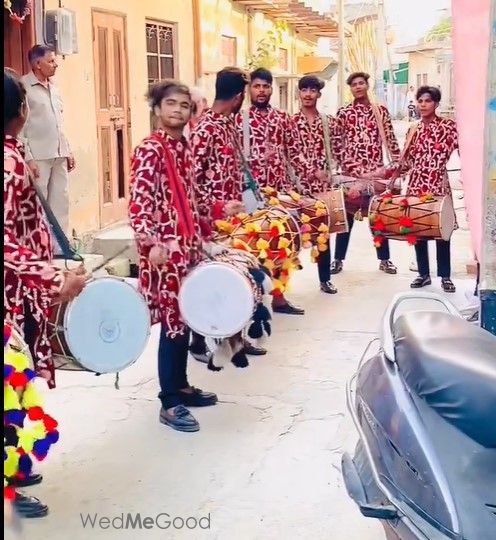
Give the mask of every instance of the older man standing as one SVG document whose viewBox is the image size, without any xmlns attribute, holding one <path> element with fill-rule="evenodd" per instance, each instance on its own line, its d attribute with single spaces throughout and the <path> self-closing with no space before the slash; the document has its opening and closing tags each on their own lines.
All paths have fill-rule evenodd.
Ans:
<svg viewBox="0 0 496 540">
<path fill-rule="evenodd" d="M 36 45 L 28 52 L 28 58 L 32 70 L 21 79 L 26 89 L 29 114 L 23 133 L 26 152 L 26 161 L 64 232 L 68 233 L 68 211 L 69 207 L 68 196 L 68 175 L 75 167 L 75 161 L 72 155 L 68 142 L 62 130 L 62 116 L 63 110 L 62 101 L 58 91 L 52 80 L 58 67 L 55 54 L 51 48 L 43 45 Z"/>
</svg>

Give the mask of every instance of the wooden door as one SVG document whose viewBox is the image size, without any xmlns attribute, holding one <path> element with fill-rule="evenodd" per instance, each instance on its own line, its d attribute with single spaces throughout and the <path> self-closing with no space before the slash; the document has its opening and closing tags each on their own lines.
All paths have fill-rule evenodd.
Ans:
<svg viewBox="0 0 496 540">
<path fill-rule="evenodd" d="M 4 12 L 4 67 L 8 67 L 13 69 L 20 75 L 27 74 L 30 68 L 27 56 L 28 51 L 34 44 L 34 15 L 29 15 L 22 24 L 16 23 L 10 18 L 7 12 Z"/>
<path fill-rule="evenodd" d="M 97 125 L 99 168 L 100 225 L 102 227 L 127 219 L 127 213 L 129 165 L 129 120 L 127 54 L 127 48 L 125 30 L 125 20 L 123 16 L 111 13 L 93 11 L 93 32 Z"/>
</svg>

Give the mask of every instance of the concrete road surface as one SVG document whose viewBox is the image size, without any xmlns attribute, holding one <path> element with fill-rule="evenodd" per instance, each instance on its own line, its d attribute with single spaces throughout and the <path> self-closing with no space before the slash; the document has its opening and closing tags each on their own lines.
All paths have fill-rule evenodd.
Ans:
<svg viewBox="0 0 496 540">
<path fill-rule="evenodd" d="M 414 275 L 408 270 L 414 251 L 407 244 L 395 242 L 392 246 L 393 259 L 399 267 L 399 276 L 379 273 L 366 222 L 356 226 L 344 272 L 334 279 L 340 294 L 328 297 L 318 291 L 316 269 L 304 255 L 305 267 L 293 280 L 291 300 L 307 309 L 306 317 L 276 315 L 273 321 L 274 335 L 266 344 L 270 352 L 266 357 L 252 358 L 250 367 L 241 371 L 230 364 L 222 373 L 210 373 L 203 364 L 190 360 L 190 384 L 219 393 L 219 405 L 194 412 L 202 425 L 199 434 L 180 434 L 159 424 L 156 371 L 157 327 L 153 331 L 148 347 L 140 360 L 121 374 L 120 390 L 114 389 L 114 377 L 79 373 L 59 373 L 57 390 L 46 392 L 46 409 L 60 421 L 61 439 L 41 468 L 46 480 L 28 491 L 50 505 L 50 515 L 44 519 L 24 523 L 26 538 L 58 540 L 124 539 L 139 540 L 180 539 L 223 540 L 381 540 L 383 536 L 380 525 L 361 516 L 347 496 L 340 473 L 340 461 L 343 450 L 353 448 L 357 438 L 345 405 L 345 384 L 354 371 L 364 347 L 376 334 L 380 316 L 393 294 L 407 289 Z M 123 529 L 119 518 L 108 528 L 108 520 L 130 513 L 133 519 L 164 514 L 188 520 L 197 529 Z M 464 265 L 470 255 L 468 232 L 460 229 L 454 236 L 453 256 L 459 290 L 453 297 L 460 306 L 466 302 L 465 292 L 474 286 L 465 276 Z M 81 515 L 103 520 L 101 525 L 82 524 Z M 167 527 L 167 516 L 159 517 L 159 526 Z M 430 290 L 440 290 L 437 278 Z"/>
</svg>

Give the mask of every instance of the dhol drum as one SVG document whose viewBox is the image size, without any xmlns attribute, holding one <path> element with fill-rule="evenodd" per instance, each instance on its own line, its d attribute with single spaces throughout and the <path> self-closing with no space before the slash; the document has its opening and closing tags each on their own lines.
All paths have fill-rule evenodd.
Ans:
<svg viewBox="0 0 496 540">
<path fill-rule="evenodd" d="M 300 230 L 297 222 L 291 214 L 282 208 L 276 207 L 270 207 L 251 214 L 233 218 L 218 228 L 217 240 L 236 249 L 245 250 L 251 253 L 261 262 L 270 259 L 275 269 L 282 268 L 286 260 L 295 260 L 300 252 L 302 245 Z"/>
<path fill-rule="evenodd" d="M 262 296 L 261 290 L 249 273 L 251 261 L 242 253 L 229 253 L 218 255 L 209 260 L 204 261 L 194 268 L 183 281 L 179 291 L 179 306 L 182 318 L 193 331 L 206 337 L 221 339 L 232 337 L 244 329 L 249 323 Z"/>
<path fill-rule="evenodd" d="M 303 247 L 310 247 L 310 245 L 325 244 L 328 238 L 330 219 L 328 207 L 323 201 L 316 198 L 305 196 L 301 196 L 296 192 L 288 194 L 278 193 L 265 194 L 268 204 L 272 207 L 281 207 L 290 213 L 298 223 L 302 235 Z"/>
<path fill-rule="evenodd" d="M 133 286 L 122 279 L 114 277 L 103 277 L 90 280 L 80 294 L 72 301 L 53 306 L 49 324 L 49 337 L 54 356 L 56 367 L 62 370 L 95 372 L 100 374 L 107 373 L 117 373 L 135 362 L 143 352 L 150 336 L 151 324 L 150 314 L 144 298 Z"/>
<path fill-rule="evenodd" d="M 346 210 L 344 194 L 344 188 L 336 188 L 317 195 L 317 198 L 325 203 L 329 212 L 329 233 L 347 233 L 349 230 L 348 221 L 346 215 Z"/>
<path fill-rule="evenodd" d="M 371 201 L 369 211 L 369 221 L 372 233 L 381 235 L 387 238 L 402 240 L 408 240 L 416 238 L 423 239 L 436 239 L 449 240 L 456 227 L 456 219 L 452 197 L 448 195 L 443 197 L 417 197 L 398 195 L 392 196 L 384 195 L 375 197 Z"/>
<path fill-rule="evenodd" d="M 374 176 L 374 172 L 365 174 L 359 178 L 355 177 L 340 175 L 333 176 L 333 182 L 336 187 L 342 187 L 344 192 L 344 198 L 347 213 L 354 214 L 359 211 L 363 216 L 367 216 L 368 211 L 371 199 L 376 195 L 380 195 L 389 189 L 394 194 L 399 194 L 401 189 L 401 182 L 399 179 L 391 184 L 391 180 Z"/>
</svg>

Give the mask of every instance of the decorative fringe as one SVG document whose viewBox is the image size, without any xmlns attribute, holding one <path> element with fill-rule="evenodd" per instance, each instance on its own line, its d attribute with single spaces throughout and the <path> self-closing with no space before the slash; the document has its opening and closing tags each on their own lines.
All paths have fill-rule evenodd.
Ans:
<svg viewBox="0 0 496 540">
<path fill-rule="evenodd" d="M 258 305 L 252 319 L 253 321 L 248 331 L 248 336 L 253 339 L 258 339 L 264 336 L 264 329 L 269 337 L 271 333 L 271 327 L 269 322 L 271 319 L 271 315 L 269 310 L 261 301 Z"/>
</svg>

